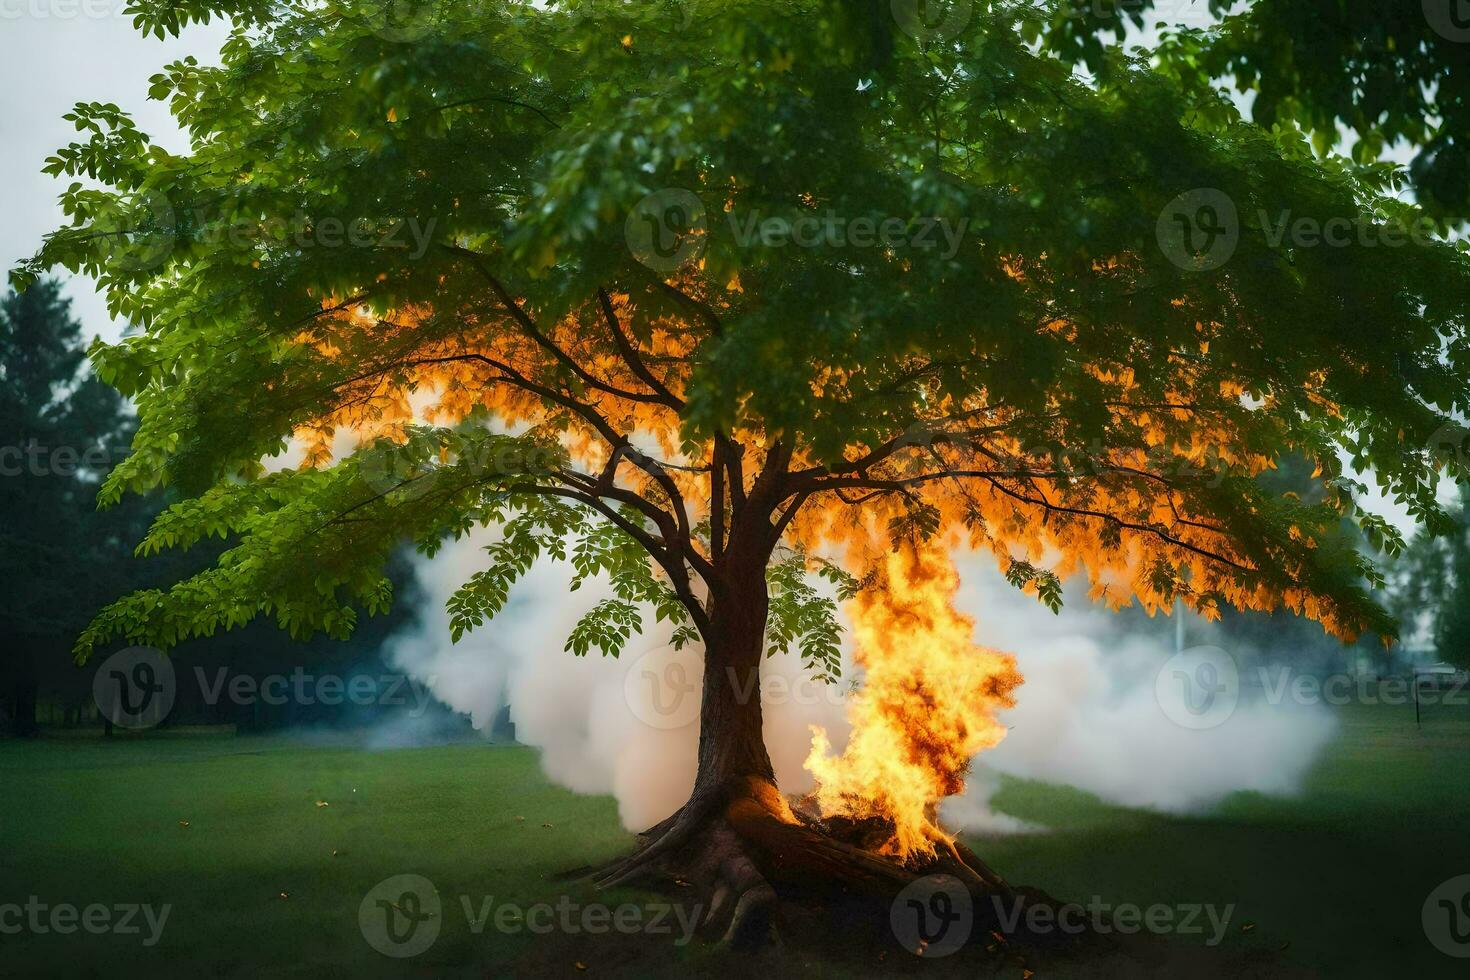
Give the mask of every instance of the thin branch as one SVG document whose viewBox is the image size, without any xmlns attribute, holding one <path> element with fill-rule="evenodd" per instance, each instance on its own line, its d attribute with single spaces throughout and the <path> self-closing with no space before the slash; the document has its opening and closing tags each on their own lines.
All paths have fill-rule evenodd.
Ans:
<svg viewBox="0 0 1470 980">
<path fill-rule="evenodd" d="M 1103 520 L 1123 529 L 1153 535 L 1175 546 L 1241 571 L 1258 573 L 1259 569 L 1238 562 L 1228 557 L 1193 544 L 1170 534 L 1161 527 L 1128 521 L 1109 513 L 1082 508 L 1077 508 L 1054 504 L 1044 499 L 1031 498 L 995 480 L 990 480 L 991 485 L 1006 495 L 1024 503 L 1044 508 L 1048 513 L 1057 513 Z"/>
<path fill-rule="evenodd" d="M 512 492 L 528 492 L 563 497 L 579 501 L 593 508 L 639 543 L 664 570 L 703 638 L 708 642 L 711 636 L 710 623 L 707 613 L 693 592 L 687 572 L 678 554 L 662 546 L 659 541 L 631 522 L 601 500 L 574 488 L 529 484 L 518 484 L 508 488 Z"/>
<path fill-rule="evenodd" d="M 456 254 L 464 256 L 492 288 L 500 302 L 526 335 L 587 385 L 608 394 L 631 401 L 647 403 L 662 403 L 661 397 L 655 394 L 627 391 L 603 381 L 585 369 L 563 349 L 543 333 L 520 304 L 484 263 L 482 256 L 472 250 L 457 246 L 445 246 Z"/>
<path fill-rule="evenodd" d="M 684 400 L 674 395 L 668 387 L 651 372 L 622 328 L 610 297 L 604 288 L 599 287 L 597 291 L 600 305 L 614 342 L 623 358 L 635 375 L 646 384 L 672 408 L 676 411 L 681 411 L 685 405 Z"/>
</svg>

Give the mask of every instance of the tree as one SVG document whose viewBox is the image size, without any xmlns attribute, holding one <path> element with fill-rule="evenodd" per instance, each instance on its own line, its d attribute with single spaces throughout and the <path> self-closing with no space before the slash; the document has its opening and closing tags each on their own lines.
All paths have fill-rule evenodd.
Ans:
<svg viewBox="0 0 1470 980">
<path fill-rule="evenodd" d="M 1465 668 L 1470 668 L 1470 496 L 1462 492 L 1462 502 L 1459 525 L 1448 541 L 1445 572 L 1440 601 L 1434 611 L 1434 639 L 1438 654 L 1443 661 Z"/>
<path fill-rule="evenodd" d="M 1004 733 L 993 719 L 1020 680 L 1008 658 L 972 649 L 971 623 L 951 611 L 951 545 L 991 552 L 1016 586 L 1056 605 L 1063 575 L 1087 576 L 1097 599 L 1155 610 L 1292 609 L 1343 637 L 1395 628 L 1368 590 L 1379 574 L 1337 531 L 1345 514 L 1372 540 L 1397 548 L 1394 529 L 1355 509 L 1341 449 L 1430 526 L 1449 526 L 1433 490 L 1441 470 L 1466 478 L 1466 460 L 1432 437 L 1470 402 L 1465 323 L 1470 277 L 1462 250 L 1436 239 L 1390 250 L 1356 240 L 1321 248 L 1224 215 L 1231 208 L 1382 227 L 1420 212 L 1384 197 L 1384 171 L 1315 157 L 1300 135 L 1246 124 L 1227 100 L 1112 51 L 1096 85 L 1028 42 L 1051 20 L 1048 5 L 974 4 L 961 23 L 877 16 L 887 5 L 793 0 L 392 6 L 371 3 L 138 2 L 141 27 L 160 32 L 223 10 L 238 22 L 217 67 L 179 61 L 153 80 L 192 139 L 184 156 L 155 147 L 115 105 L 82 104 L 71 114 L 84 136 L 49 164 L 77 181 L 62 197 L 73 220 L 12 276 L 22 286 L 53 264 L 98 276 L 113 307 L 143 330 L 92 352 L 100 374 L 139 404 L 141 429 L 103 497 L 169 483 L 183 496 L 150 530 L 143 548 L 187 547 L 212 534 L 239 536 L 215 566 L 176 585 L 116 601 L 81 636 L 79 657 L 116 635 L 165 645 L 270 614 L 298 633 L 342 633 L 392 598 L 380 571 L 395 542 L 410 536 L 426 554 L 478 524 L 501 524 L 505 536 L 451 602 L 456 635 L 491 619 L 532 562 L 559 558 L 615 587 L 566 641 L 571 653 L 616 655 L 648 609 L 705 657 L 697 778 L 689 801 L 601 878 L 610 884 L 662 869 L 736 893 L 730 936 L 759 928 L 777 893 L 824 885 L 887 892 L 938 866 L 983 892 L 1001 879 L 932 822 L 933 804 L 961 785 L 969 756 Z M 791 808 L 776 789 L 762 729 L 758 666 L 767 649 L 795 646 L 823 677 L 835 667 L 835 600 L 807 584 L 803 571 L 825 573 L 853 603 L 867 675 L 862 732 L 842 757 L 819 759 L 821 813 Z M 1321 500 L 1270 491 L 1258 476 L 1291 452 L 1314 461 Z M 269 473 L 261 463 L 298 438 L 305 464 Z"/>
<path fill-rule="evenodd" d="M 7 600 L 0 612 L 6 653 L 0 667 L 6 681 L 0 700 L 7 705 L 10 726 L 16 734 L 31 735 L 37 731 L 36 707 L 43 676 L 53 675 L 70 643 L 90 619 L 96 605 L 129 585 L 111 571 L 129 547 L 118 532 L 121 515 L 97 516 L 94 497 L 107 468 L 125 452 L 132 422 L 116 392 L 86 371 L 80 328 L 56 282 L 47 280 L 23 294 L 8 293 L 0 302 L 0 428 L 5 434 L 0 450 L 0 512 L 6 516 L 0 531 L 0 577 L 6 584 Z"/>
<path fill-rule="evenodd" d="M 1303 128 L 1323 155 L 1339 142 L 1342 127 L 1357 136 L 1352 155 L 1364 166 L 1375 162 L 1386 148 L 1402 141 L 1416 151 L 1407 179 L 1427 212 L 1451 227 L 1470 215 L 1470 148 L 1465 135 L 1470 129 L 1470 24 L 1460 0 L 1385 3 L 1372 0 L 1171 0 L 1069 0 L 1057 6 L 1045 30 L 1049 50 L 1103 72 L 1110 61 L 1102 36 L 1120 36 L 1125 25 L 1165 24 L 1167 40 L 1153 53 L 1163 70 L 1202 90 L 1224 81 L 1252 98 L 1252 118 L 1265 127 Z M 1214 30 L 1177 29 L 1178 13 L 1186 4 L 1194 14 L 1207 7 L 1220 21 Z"/>
</svg>

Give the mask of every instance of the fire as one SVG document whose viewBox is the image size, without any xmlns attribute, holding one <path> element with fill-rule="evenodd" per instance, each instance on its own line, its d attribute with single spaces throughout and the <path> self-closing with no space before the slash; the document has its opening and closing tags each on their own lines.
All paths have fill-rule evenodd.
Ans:
<svg viewBox="0 0 1470 980">
<path fill-rule="evenodd" d="M 852 732 L 844 754 L 833 757 L 825 730 L 812 726 L 812 748 L 804 766 L 818 779 L 815 798 L 824 816 L 883 819 L 893 826 L 893 837 L 882 850 L 901 859 L 932 857 L 936 842 L 951 840 L 934 822 L 939 801 L 962 791 L 971 758 L 999 743 L 1006 733 L 995 712 L 1014 704 L 1012 691 L 1023 682 L 1012 656 L 975 645 L 971 636 L 975 622 L 952 606 L 959 582 L 955 566 L 943 546 L 900 546 L 881 559 L 878 582 L 854 599 L 856 660 L 866 671 L 864 688 L 849 710 Z"/>
</svg>

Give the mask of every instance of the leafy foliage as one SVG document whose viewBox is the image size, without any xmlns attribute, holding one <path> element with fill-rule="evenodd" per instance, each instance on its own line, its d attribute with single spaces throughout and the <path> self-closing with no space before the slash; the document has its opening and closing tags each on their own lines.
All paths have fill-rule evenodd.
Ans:
<svg viewBox="0 0 1470 980">
<path fill-rule="evenodd" d="M 804 0 L 397 4 L 258 0 L 133 0 L 140 27 L 154 33 L 220 14 L 236 19 L 218 65 L 176 61 L 152 80 L 191 139 L 181 156 L 156 147 L 113 105 L 77 106 L 78 141 L 51 160 L 71 222 L 11 275 L 23 287 L 53 265 L 94 275 L 139 333 L 91 352 L 99 374 L 138 404 L 141 427 L 103 496 L 170 485 L 183 497 L 144 541 L 149 550 L 226 534 L 233 543 L 214 567 L 173 587 L 121 599 L 82 636 L 81 656 L 114 635 L 167 643 L 269 614 L 294 631 L 341 633 L 389 600 L 381 569 L 395 542 L 410 537 L 426 552 L 480 524 L 506 532 L 450 606 L 456 635 L 493 617 L 528 564 L 549 555 L 611 580 L 615 594 L 576 626 L 567 648 L 616 655 L 648 606 L 676 624 L 676 643 L 711 639 L 756 581 L 770 590 L 769 641 L 829 673 L 836 643 L 831 608 L 777 546 L 810 556 L 836 544 L 859 577 L 902 541 L 932 539 L 989 551 L 1014 582 L 1055 606 L 1060 578 L 1080 573 L 1114 606 L 1294 609 L 1343 636 L 1395 627 L 1365 588 L 1377 573 L 1339 532 L 1346 516 L 1386 544 L 1392 533 L 1357 510 L 1342 454 L 1432 529 L 1450 526 L 1434 492 L 1441 473 L 1470 477 L 1466 459 L 1433 436 L 1470 405 L 1470 267 L 1461 248 L 1438 238 L 1403 248 L 1315 247 L 1274 234 L 1267 214 L 1381 229 L 1425 215 L 1390 197 L 1392 169 L 1318 155 L 1298 129 L 1251 125 L 1212 86 L 1213 68 L 1187 73 L 1192 51 L 1234 65 L 1218 35 L 1179 37 L 1156 64 L 1081 40 L 1097 79 L 1078 78 L 1058 32 L 1061 4 L 978 2 L 957 35 L 913 38 L 866 5 Z M 1243 216 L 1230 259 L 1207 268 L 1169 253 L 1160 229 L 1177 199 L 1199 187 L 1223 194 Z M 1320 499 L 1272 491 L 1261 476 L 1293 452 L 1317 466 Z M 649 219 L 687 255 L 662 265 L 634 241 Z M 813 244 L 788 234 L 815 219 L 830 230 Z M 670 226 L 669 193 L 698 221 Z M 859 222 L 900 230 L 866 245 Z M 1277 43 L 1236 33 L 1234 43 L 1268 53 Z M 958 230 L 945 248 L 919 231 Z"/>
<path fill-rule="evenodd" d="M 819 577 L 835 586 L 836 598 L 824 595 L 810 582 L 807 573 L 810 559 L 801 552 L 770 562 L 766 574 L 770 598 L 770 611 L 766 637 L 768 655 L 788 652 L 795 644 L 800 651 L 803 663 L 816 679 L 829 683 L 839 679 L 841 672 L 841 628 L 836 618 L 838 602 L 853 598 L 858 589 L 859 582 L 839 567 L 828 562 L 817 562 L 815 569 Z"/>
<path fill-rule="evenodd" d="M 1458 0 L 1387 3 L 1380 0 L 1200 0 L 1193 9 L 1209 8 L 1220 21 L 1213 30 L 1173 29 L 1179 6 L 1154 0 L 1120 0 L 1116 3 L 1069 0 L 1058 6 L 1045 31 L 1048 49 L 1097 71 L 1109 70 L 1109 54 L 1101 38 L 1121 35 L 1123 26 L 1163 24 L 1167 40 L 1154 54 L 1165 70 L 1198 90 L 1225 82 L 1252 96 L 1252 118 L 1262 126 L 1288 132 L 1299 128 L 1309 134 L 1318 153 L 1325 154 L 1338 143 L 1340 125 L 1356 134 L 1352 158 L 1368 172 L 1377 171 L 1396 183 L 1400 178 L 1392 167 L 1372 167 L 1387 147 L 1402 141 L 1418 150 L 1407 175 L 1422 205 L 1451 224 L 1470 220 L 1470 88 L 1465 69 L 1470 60 L 1470 33 L 1458 12 Z"/>
</svg>

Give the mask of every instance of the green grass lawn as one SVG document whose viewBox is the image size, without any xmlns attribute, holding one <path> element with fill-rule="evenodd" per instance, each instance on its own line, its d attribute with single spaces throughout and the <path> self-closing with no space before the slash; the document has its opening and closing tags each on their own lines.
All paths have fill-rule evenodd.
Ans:
<svg viewBox="0 0 1470 980">
<path fill-rule="evenodd" d="M 0 975 L 15 976 L 647 976 L 733 972 L 729 960 L 669 935 L 532 935 L 519 920 L 473 932 L 459 902 L 555 903 L 559 898 L 643 907 L 657 898 L 634 890 L 594 896 L 584 885 L 557 880 L 558 872 L 605 860 L 631 844 L 609 799 L 577 796 L 547 784 L 528 748 L 472 744 L 377 752 L 277 738 L 179 733 L 142 737 L 0 741 L 0 902 L 169 904 L 171 911 L 158 944 L 145 948 L 142 935 L 0 934 Z M 1470 712 L 1441 708 L 1416 732 L 1410 708 L 1343 707 L 1340 736 L 1294 800 L 1237 794 L 1208 817 L 1180 818 L 1109 806 L 1075 790 L 1012 779 L 995 799 L 996 808 L 1052 829 L 1044 833 L 970 840 L 1006 877 L 1076 901 L 1234 904 L 1229 936 L 1221 948 L 1191 952 L 1229 973 L 1250 969 L 1263 976 L 1458 976 L 1467 964 L 1435 952 L 1419 927 L 1422 901 L 1440 880 L 1470 872 Z M 433 946 L 413 959 L 389 960 L 367 945 L 358 924 L 358 906 L 375 883 L 403 872 L 424 875 L 443 899 L 442 930 Z M 789 973 L 846 977 L 855 971 L 798 951 L 788 956 Z M 872 972 L 925 966 L 897 951 Z"/>
</svg>

